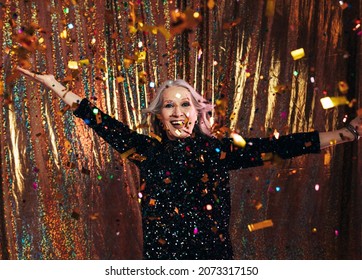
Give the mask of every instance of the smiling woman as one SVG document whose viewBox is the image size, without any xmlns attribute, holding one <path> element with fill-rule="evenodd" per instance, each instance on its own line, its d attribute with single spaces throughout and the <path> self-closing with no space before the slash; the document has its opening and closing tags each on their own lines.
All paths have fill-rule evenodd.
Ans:
<svg viewBox="0 0 362 280">
<path fill-rule="evenodd" d="M 246 144 L 241 147 L 231 138 L 218 139 L 212 136 L 208 113 L 212 106 L 188 84 L 181 80 L 166 82 L 160 86 L 155 99 L 145 111 L 151 115 L 154 121 L 153 128 L 161 133 L 162 138 L 158 139 L 132 131 L 128 126 L 106 114 L 96 107 L 88 99 L 82 99 L 56 81 L 52 75 L 40 75 L 32 73 L 27 70 L 19 68 L 21 72 L 51 88 L 61 99 L 74 109 L 75 116 L 82 118 L 88 126 L 120 153 L 127 154 L 128 159 L 139 167 L 141 182 L 139 197 L 141 205 L 143 233 L 143 255 L 145 259 L 233 259 L 233 253 L 229 231 L 230 212 L 231 208 L 229 180 L 229 171 L 244 168 L 259 166 L 263 164 L 262 153 L 274 153 L 285 159 L 309 153 L 317 153 L 331 142 L 340 143 L 358 139 L 362 129 L 360 117 L 351 121 L 352 125 L 339 131 L 320 133 L 316 131 L 307 133 L 297 133 L 274 138 L 246 138 Z"/>
</svg>

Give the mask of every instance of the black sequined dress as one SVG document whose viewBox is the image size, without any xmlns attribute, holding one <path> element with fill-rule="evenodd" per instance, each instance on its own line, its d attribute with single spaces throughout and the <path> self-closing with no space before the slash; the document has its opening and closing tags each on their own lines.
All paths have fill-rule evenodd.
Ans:
<svg viewBox="0 0 362 280">
<path fill-rule="evenodd" d="M 230 200 L 229 176 L 228 171 L 262 165 L 261 153 L 273 152 L 284 158 L 289 158 L 308 153 L 316 153 L 320 151 L 319 137 L 317 132 L 292 134 L 278 139 L 260 138 L 247 139 L 247 144 L 244 149 L 234 146 L 232 140 L 228 138 L 221 140 L 200 135 L 172 141 L 163 139 L 161 143 L 154 138 L 134 132 L 129 127 L 100 111 L 95 115 L 94 106 L 84 98 L 74 114 L 79 117 L 99 135 L 120 153 L 130 152 L 129 159 L 139 167 L 142 184 L 140 191 L 142 209 L 143 243 L 143 254 L 145 259 L 233 259 L 233 253 L 229 234 Z"/>
</svg>

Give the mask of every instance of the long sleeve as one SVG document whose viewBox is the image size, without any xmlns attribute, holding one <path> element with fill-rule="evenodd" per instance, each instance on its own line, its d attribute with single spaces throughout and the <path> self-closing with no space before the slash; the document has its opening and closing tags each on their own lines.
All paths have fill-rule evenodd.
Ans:
<svg viewBox="0 0 362 280">
<path fill-rule="evenodd" d="M 150 145 L 154 140 L 151 138 L 133 131 L 127 126 L 108 115 L 104 113 L 86 99 L 83 99 L 78 108 L 74 111 L 74 115 L 80 118 L 102 138 L 120 153 L 130 152 L 130 154 L 134 153 L 143 154 L 146 152 Z"/>
<path fill-rule="evenodd" d="M 282 159 L 288 159 L 305 154 L 314 153 L 320 153 L 320 147 L 319 134 L 316 130 L 315 132 L 301 133 L 296 133 L 279 137 L 277 140 L 275 137 L 271 138 L 254 138 L 246 139 L 247 145 L 243 148 L 235 147 L 230 139 L 226 151 L 226 160 L 228 165 L 228 169 L 232 170 L 242 168 L 244 168 L 262 165 L 263 161 L 261 155 L 263 153 L 271 153 L 279 155 Z"/>
</svg>

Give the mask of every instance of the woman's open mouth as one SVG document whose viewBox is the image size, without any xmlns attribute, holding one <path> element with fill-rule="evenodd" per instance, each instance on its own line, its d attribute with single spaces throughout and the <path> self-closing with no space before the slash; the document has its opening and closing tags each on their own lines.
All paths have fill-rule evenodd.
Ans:
<svg viewBox="0 0 362 280">
<path fill-rule="evenodd" d="M 177 129 L 180 129 L 184 127 L 185 126 L 185 122 L 182 120 L 176 120 L 174 121 L 170 121 L 171 125 Z"/>
</svg>

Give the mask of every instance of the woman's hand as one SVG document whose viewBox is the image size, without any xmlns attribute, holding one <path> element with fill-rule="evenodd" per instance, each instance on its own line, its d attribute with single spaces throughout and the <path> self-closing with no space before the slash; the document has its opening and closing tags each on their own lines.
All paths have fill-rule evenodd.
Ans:
<svg viewBox="0 0 362 280">
<path fill-rule="evenodd" d="M 39 74 L 30 71 L 17 66 L 17 70 L 34 80 L 39 82 L 47 87 L 57 94 L 57 96 L 63 100 L 68 105 L 73 108 L 74 103 L 75 104 L 79 104 L 81 100 L 81 98 L 70 90 L 64 86 L 55 79 L 54 75 L 48 74 Z"/>
<path fill-rule="evenodd" d="M 355 129 L 358 134 L 359 134 L 360 138 L 362 137 L 362 113 L 359 113 L 359 115 L 355 118 L 352 120 L 351 119 L 350 125 Z M 359 112 L 362 110 L 360 108 Z"/>
<path fill-rule="evenodd" d="M 37 81 L 51 89 L 54 88 L 57 83 L 58 83 L 55 78 L 54 75 L 48 74 L 41 74 L 35 73 L 23 68 L 19 67 L 17 67 L 17 70 L 36 81 Z"/>
</svg>

